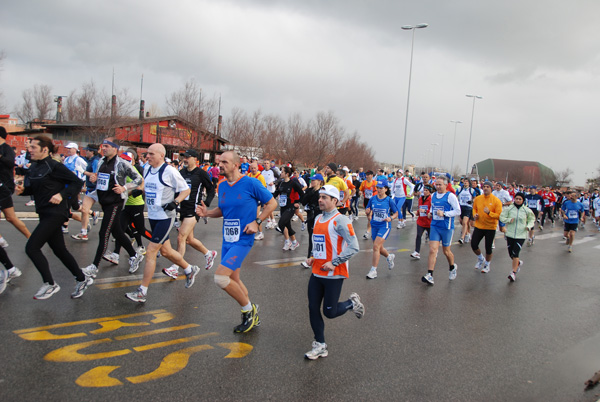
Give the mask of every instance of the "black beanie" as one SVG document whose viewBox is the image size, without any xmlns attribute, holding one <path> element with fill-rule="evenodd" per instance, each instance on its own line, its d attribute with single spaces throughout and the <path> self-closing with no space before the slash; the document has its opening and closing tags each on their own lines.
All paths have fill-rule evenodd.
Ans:
<svg viewBox="0 0 600 402">
<path fill-rule="evenodd" d="M 6 138 L 8 134 L 6 130 L 3 126 L 0 126 L 0 137 L 4 139 L 6 139 Z"/>
</svg>

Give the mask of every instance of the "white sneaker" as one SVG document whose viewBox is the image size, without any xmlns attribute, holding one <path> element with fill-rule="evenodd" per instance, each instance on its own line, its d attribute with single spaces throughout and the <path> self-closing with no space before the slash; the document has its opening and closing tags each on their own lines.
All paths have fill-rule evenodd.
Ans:
<svg viewBox="0 0 600 402">
<path fill-rule="evenodd" d="M 361 301 L 359 295 L 356 293 L 352 293 L 349 298 L 352 303 L 352 309 L 358 319 L 362 318 L 364 315 L 365 310 L 364 306 Z"/>
<path fill-rule="evenodd" d="M 6 288 L 8 280 L 8 272 L 4 269 L 0 268 L 0 294 L 3 293 Z"/>
<path fill-rule="evenodd" d="M 257 240 L 262 240 L 264 239 L 264 235 L 263 232 L 259 232 L 255 235 L 254 239 Z"/>
<path fill-rule="evenodd" d="M 398 221 L 397 228 L 397 229 L 401 229 L 402 227 L 401 223 L 399 222 Z"/>
<path fill-rule="evenodd" d="M 35 206 L 35 202 L 36 201 L 32 200 L 28 202 L 24 205 L 27 206 Z"/>
<path fill-rule="evenodd" d="M 416 252 L 414 252 L 409 256 L 411 257 L 418 260 L 421 258 L 420 255 L 420 253 L 419 253 L 415 251 Z"/>
<path fill-rule="evenodd" d="M 306 222 L 302 222 L 301 226 L 301 230 L 304 231 L 306 230 Z"/>
<path fill-rule="evenodd" d="M 370 235 L 370 232 L 368 231 L 364 233 L 363 237 L 364 239 L 368 239 Z"/>
<path fill-rule="evenodd" d="M 305 353 L 305 358 L 312 360 L 316 360 L 320 357 L 327 357 L 328 355 L 327 345 L 324 343 L 320 343 L 316 341 L 313 341 L 312 346 L 312 350 L 308 351 L 310 352 Z"/>
<path fill-rule="evenodd" d="M 57 293 L 60 289 L 60 287 L 56 282 L 53 286 L 48 283 L 44 283 L 40 289 L 39 288 L 38 292 L 32 297 L 37 300 L 42 300 L 50 298 L 53 294 Z"/>
<path fill-rule="evenodd" d="M 470 242 L 471 237 L 468 233 L 466 236 L 465 234 L 465 241 L 464 239 L 465 244 Z"/>
<path fill-rule="evenodd" d="M 298 241 L 296 240 L 297 241 L 293 241 L 290 246 L 290 250 L 294 250 L 300 246 L 298 245 L 300 245 Z"/>
<path fill-rule="evenodd" d="M 83 282 L 76 282 L 75 291 L 71 294 L 71 298 L 75 299 L 76 298 L 80 298 L 88 287 L 92 285 L 94 281 L 92 277 L 86 276 Z"/>
<path fill-rule="evenodd" d="M 391 254 L 391 252 L 386 259 L 387 263 L 388 263 L 388 267 L 390 270 L 393 269 L 394 265 L 395 254 Z"/>
<path fill-rule="evenodd" d="M 366 275 L 367 279 L 373 279 L 377 278 L 377 272 L 376 268 L 371 268 L 368 274 Z"/>
<path fill-rule="evenodd" d="M 7 282 L 9 282 L 13 279 L 20 277 L 22 274 L 22 272 L 19 268 L 15 267 L 14 267 L 9 270 L 8 269 L 8 273 Z"/>
<path fill-rule="evenodd" d="M 516 279 L 516 272 L 511 272 L 508 277 L 508 279 L 511 281 L 509 282 L 514 282 Z"/>
<path fill-rule="evenodd" d="M 288 240 L 285 240 L 283 248 L 283 250 L 286 250 L 284 251 L 290 250 L 290 249 L 292 242 Z"/>
<path fill-rule="evenodd" d="M 62 233 L 64 234 L 68 234 L 69 232 L 68 227 L 62 226 Z"/>
<path fill-rule="evenodd" d="M 107 261 L 115 265 L 118 265 L 119 263 L 119 254 L 112 252 L 108 252 L 104 254 L 102 258 Z"/>
<path fill-rule="evenodd" d="M 179 268 L 177 264 L 173 264 L 172 266 L 163 269 L 162 272 L 173 279 L 177 279 L 178 278 L 178 274 Z"/>
<path fill-rule="evenodd" d="M 180 228 L 181 224 L 181 222 L 180 221 L 176 221 L 173 226 L 177 229 Z"/>
<path fill-rule="evenodd" d="M 206 270 L 210 270 L 213 266 L 214 264 L 215 258 L 217 255 L 217 251 L 213 250 L 209 250 L 209 252 L 205 257 L 206 264 L 205 268 Z"/>
<path fill-rule="evenodd" d="M 81 268 L 81 269 L 84 274 L 84 275 L 89 276 L 93 278 L 96 278 L 98 272 L 98 268 L 93 264 L 90 264 L 90 265 L 84 268 Z"/>
<path fill-rule="evenodd" d="M 0 237 L 0 246 L 3 248 L 7 248 L 9 245 L 7 241 L 2 237 Z"/>
<path fill-rule="evenodd" d="M 482 270 L 481 268 L 481 273 L 489 273 L 490 269 L 490 263 L 486 262 L 483 266 Z"/>
<path fill-rule="evenodd" d="M 457 264 L 454 264 L 454 268 L 453 269 L 449 271 L 449 280 L 453 280 L 456 279 L 457 275 Z"/>
<path fill-rule="evenodd" d="M 426 275 L 421 278 L 422 282 L 426 283 L 427 284 L 432 286 L 434 285 L 434 281 L 433 276 L 429 273 L 426 274 Z"/>
<path fill-rule="evenodd" d="M 136 255 L 132 257 L 129 258 L 129 265 L 130 263 L 129 273 L 133 274 L 134 273 L 139 269 L 139 266 L 141 262 L 144 258 L 144 256 L 145 255 L 136 253 Z"/>
<path fill-rule="evenodd" d="M 291 220 L 295 222 L 296 221 L 298 220 L 298 216 L 296 215 L 294 215 Z"/>
<path fill-rule="evenodd" d="M 310 265 L 307 264 L 306 261 L 302 261 L 300 265 L 304 268 L 308 269 L 311 268 Z"/>
<path fill-rule="evenodd" d="M 146 248 L 144 246 L 140 246 L 139 248 L 138 246 L 137 253 L 140 254 L 145 255 L 146 253 Z"/>
<path fill-rule="evenodd" d="M 479 270 L 480 269 L 484 266 L 485 262 L 485 259 L 483 258 L 478 258 L 478 260 L 475 266 L 475 269 Z"/>
</svg>

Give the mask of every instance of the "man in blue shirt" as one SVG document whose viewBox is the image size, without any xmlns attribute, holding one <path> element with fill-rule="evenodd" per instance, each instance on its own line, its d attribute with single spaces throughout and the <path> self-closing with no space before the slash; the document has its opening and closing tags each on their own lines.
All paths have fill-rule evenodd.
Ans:
<svg viewBox="0 0 600 402">
<path fill-rule="evenodd" d="M 572 246 L 575 233 L 578 228 L 579 221 L 584 210 L 583 205 L 578 200 L 578 191 L 573 191 L 568 195 L 569 199 L 563 203 L 561 209 L 564 225 L 564 236 L 567 238 L 566 243 L 568 246 L 568 252 L 572 254 Z"/>
<path fill-rule="evenodd" d="M 223 217 L 223 243 L 221 253 L 221 263 L 215 272 L 214 279 L 215 283 L 239 303 L 242 308 L 242 323 L 234 328 L 235 333 L 247 332 L 261 323 L 258 314 L 259 309 L 257 305 L 250 302 L 247 289 L 240 279 L 240 269 L 243 261 L 250 251 L 254 242 L 254 234 L 258 232 L 258 226 L 277 208 L 277 203 L 269 191 L 262 185 L 260 181 L 240 173 L 240 157 L 236 152 L 228 151 L 221 155 L 219 166 L 227 181 L 220 182 L 218 192 L 218 207 L 209 211 L 203 201 L 196 209 L 196 213 L 201 217 L 207 217 L 214 218 Z M 264 206 L 261 213 L 257 218 L 257 209 L 259 202 Z"/>
</svg>

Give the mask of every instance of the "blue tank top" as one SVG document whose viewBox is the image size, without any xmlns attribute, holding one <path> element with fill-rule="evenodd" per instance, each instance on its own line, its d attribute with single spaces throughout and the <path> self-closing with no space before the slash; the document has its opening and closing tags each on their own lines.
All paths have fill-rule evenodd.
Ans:
<svg viewBox="0 0 600 402">
<path fill-rule="evenodd" d="M 437 210 L 446 211 L 450 211 L 453 209 L 451 205 L 448 201 L 449 196 L 450 192 L 447 192 L 440 198 L 437 197 L 437 193 L 434 193 L 431 197 L 431 210 L 432 218 L 431 225 L 441 229 L 454 229 L 454 217 L 441 217 L 437 215 Z"/>
</svg>

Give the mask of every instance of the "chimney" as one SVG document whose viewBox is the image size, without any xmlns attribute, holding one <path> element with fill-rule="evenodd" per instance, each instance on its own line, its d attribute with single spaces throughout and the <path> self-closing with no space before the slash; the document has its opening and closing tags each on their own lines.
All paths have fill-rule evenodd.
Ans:
<svg viewBox="0 0 600 402">
<path fill-rule="evenodd" d="M 57 105 L 56 122 L 59 123 L 62 121 L 62 96 L 58 96 L 56 99 Z"/>
<path fill-rule="evenodd" d="M 116 116 L 117 106 L 117 100 L 116 95 L 112 95 L 111 102 L 111 120 L 114 120 Z"/>
<path fill-rule="evenodd" d="M 140 106 L 139 119 L 142 120 L 144 119 L 144 115 L 145 115 L 144 111 L 145 107 L 145 101 L 143 100 L 140 101 Z"/>
<path fill-rule="evenodd" d="M 221 135 L 222 121 L 222 115 L 219 115 L 218 119 L 218 123 L 217 134 L 220 138 Z"/>
</svg>

